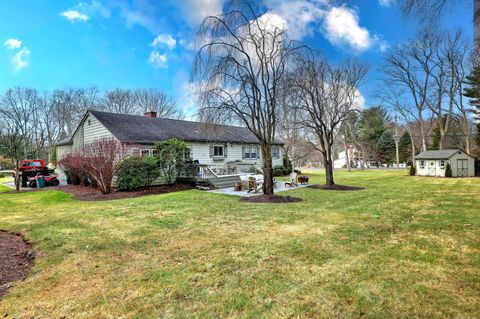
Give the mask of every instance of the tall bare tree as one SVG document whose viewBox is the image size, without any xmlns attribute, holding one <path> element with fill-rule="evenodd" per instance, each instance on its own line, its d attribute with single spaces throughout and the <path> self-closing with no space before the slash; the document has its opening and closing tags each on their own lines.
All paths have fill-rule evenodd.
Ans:
<svg viewBox="0 0 480 319">
<path fill-rule="evenodd" d="M 201 107 L 201 114 L 217 122 L 222 122 L 234 120 L 246 126 L 256 137 L 260 142 L 263 161 L 264 179 L 263 190 L 264 194 L 273 194 L 273 176 L 271 147 L 274 142 L 277 128 L 278 103 L 280 98 L 279 85 L 287 69 L 289 59 L 297 51 L 297 47 L 286 38 L 285 26 L 278 23 L 274 16 L 266 14 L 259 17 L 251 5 L 242 3 L 239 8 L 220 16 L 210 16 L 205 19 L 198 30 L 197 38 L 201 45 L 196 55 L 192 73 L 192 80 L 198 87 L 198 101 Z"/>
<path fill-rule="evenodd" d="M 180 111 L 176 102 L 171 98 L 163 91 L 155 88 L 151 88 L 149 89 L 137 89 L 133 92 L 136 105 L 139 111 L 148 112 L 152 111 L 156 112 L 158 117 L 175 118 L 183 118 L 184 114 Z"/>
<path fill-rule="evenodd" d="M 307 49 L 305 53 L 298 57 L 295 62 L 294 70 L 290 76 L 292 94 L 297 94 L 301 102 L 298 107 L 305 114 L 301 124 L 310 132 L 310 143 L 322 154 L 326 173 L 326 185 L 334 185 L 333 168 L 333 146 L 337 132 L 341 124 L 350 114 L 358 109 L 357 101 L 358 93 L 358 88 L 367 72 L 367 66 L 355 61 L 347 61 L 337 66 L 330 65 L 321 54 Z"/>
<path fill-rule="evenodd" d="M 125 114 L 135 114 L 139 112 L 138 106 L 136 102 L 135 94 L 131 90 L 127 89 L 116 88 L 106 92 L 101 102 L 102 108 L 109 112 Z"/>
<path fill-rule="evenodd" d="M 425 37 L 420 32 L 416 38 L 407 43 L 399 45 L 397 49 L 388 54 L 385 58 L 385 63 L 383 70 L 386 76 L 385 81 L 387 85 L 399 92 L 405 92 L 416 111 L 410 113 L 413 117 L 420 127 L 421 151 L 427 151 L 427 129 L 425 126 L 428 108 L 429 95 L 433 80 L 430 73 L 424 71 L 424 66 L 431 64 L 434 58 L 434 54 L 431 50 L 431 46 L 428 44 L 431 38 Z"/>
</svg>

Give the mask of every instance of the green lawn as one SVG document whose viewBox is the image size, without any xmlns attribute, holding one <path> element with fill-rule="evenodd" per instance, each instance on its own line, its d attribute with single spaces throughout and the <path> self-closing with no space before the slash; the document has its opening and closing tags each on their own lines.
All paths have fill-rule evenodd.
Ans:
<svg viewBox="0 0 480 319">
<path fill-rule="evenodd" d="M 192 191 L 108 202 L 79 202 L 58 191 L 0 195 L 0 228 L 23 232 L 38 252 L 38 259 L 30 277 L 24 282 L 15 285 L 0 303 L 0 317 L 35 318 L 97 318 L 101 317 L 146 318 L 278 318 L 282 317 L 343 318 L 480 318 L 480 178 L 453 179 L 410 177 L 404 171 L 337 173 L 337 183 L 365 187 L 364 191 L 346 192 L 300 189 L 282 193 L 304 198 L 304 202 L 287 204 L 261 204 L 241 203 L 237 197 Z M 312 182 L 322 182 L 323 174 L 309 172 Z"/>
</svg>

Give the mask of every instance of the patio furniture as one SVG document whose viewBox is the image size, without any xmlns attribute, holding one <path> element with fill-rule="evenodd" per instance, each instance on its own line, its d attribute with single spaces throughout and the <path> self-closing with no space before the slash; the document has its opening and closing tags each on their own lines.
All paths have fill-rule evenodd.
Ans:
<svg viewBox="0 0 480 319">
<path fill-rule="evenodd" d="M 254 193 L 258 193 L 263 187 L 263 181 L 264 183 L 263 175 L 251 175 L 253 176 L 249 176 L 249 180 L 248 193 L 249 193 L 252 191 L 254 191 Z"/>
<path fill-rule="evenodd" d="M 298 174 L 295 172 L 290 173 L 289 182 L 285 182 L 285 186 L 291 187 L 295 187 L 298 186 Z"/>
<path fill-rule="evenodd" d="M 302 185 L 308 184 L 309 180 L 309 177 L 306 175 L 301 175 L 297 177 L 297 181 Z"/>
</svg>

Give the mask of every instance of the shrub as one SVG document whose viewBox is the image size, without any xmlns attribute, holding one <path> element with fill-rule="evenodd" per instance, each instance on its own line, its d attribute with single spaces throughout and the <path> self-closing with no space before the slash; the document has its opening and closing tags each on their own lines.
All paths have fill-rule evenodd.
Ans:
<svg viewBox="0 0 480 319">
<path fill-rule="evenodd" d="M 118 188 L 120 189 L 129 191 L 143 187 L 150 187 L 153 181 L 161 174 L 158 165 L 158 160 L 152 156 L 143 157 L 137 156 L 125 158 L 118 166 L 116 172 Z"/>
<path fill-rule="evenodd" d="M 122 143 L 114 139 L 101 139 L 86 145 L 81 151 L 68 154 L 58 162 L 58 165 L 68 172 L 73 184 L 81 183 L 85 185 L 90 184 L 96 187 L 106 194 L 111 192 L 112 180 L 118 165 L 127 155 L 126 149 Z"/>
<path fill-rule="evenodd" d="M 416 169 L 414 165 L 412 165 L 414 164 L 410 165 L 409 175 L 411 176 L 415 176 L 416 174 Z"/>
<path fill-rule="evenodd" d="M 292 161 L 287 157 L 289 156 L 285 155 L 283 157 L 283 165 L 285 172 L 284 174 L 288 174 L 292 172 L 293 168 L 293 166 Z"/>
<path fill-rule="evenodd" d="M 0 174 L 0 178 L 5 178 L 5 175 L 1 173 Z"/>
<path fill-rule="evenodd" d="M 451 166 L 449 162 L 447 162 L 445 169 L 445 177 L 452 177 L 452 173 Z"/>
<path fill-rule="evenodd" d="M 156 144 L 156 148 L 158 151 L 157 156 L 160 169 L 168 184 L 174 183 L 182 172 L 184 172 L 187 166 L 187 162 L 191 160 L 185 157 L 186 152 L 188 148 L 187 144 L 184 142 L 175 138 L 173 138 L 166 141 L 160 142 Z"/>
</svg>

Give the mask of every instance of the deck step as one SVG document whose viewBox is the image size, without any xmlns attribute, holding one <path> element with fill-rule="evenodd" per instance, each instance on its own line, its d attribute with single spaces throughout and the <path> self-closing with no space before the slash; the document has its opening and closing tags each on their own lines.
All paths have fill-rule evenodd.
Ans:
<svg viewBox="0 0 480 319">
<path fill-rule="evenodd" d="M 235 182 L 240 182 L 240 178 L 237 174 L 233 176 L 220 176 L 212 178 L 209 178 L 209 182 L 212 184 L 217 188 L 223 188 L 234 187 Z"/>
</svg>

